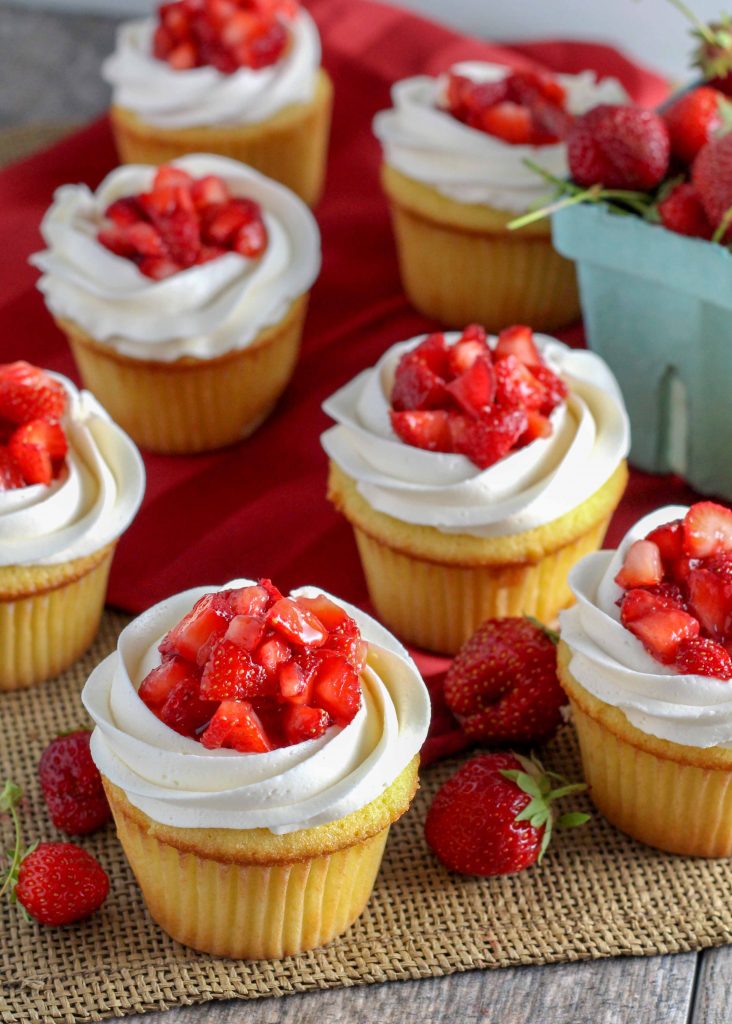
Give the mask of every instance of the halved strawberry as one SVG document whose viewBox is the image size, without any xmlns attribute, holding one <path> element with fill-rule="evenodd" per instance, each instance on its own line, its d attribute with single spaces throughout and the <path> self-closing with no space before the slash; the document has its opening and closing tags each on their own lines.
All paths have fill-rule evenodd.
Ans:
<svg viewBox="0 0 732 1024">
<path fill-rule="evenodd" d="M 526 412 L 522 409 L 506 409 L 494 407 L 479 420 L 460 415 L 451 416 L 449 422 L 450 433 L 453 450 L 467 456 L 481 469 L 488 468 L 507 455 L 527 429 L 528 421 Z"/>
<path fill-rule="evenodd" d="M 505 355 L 495 361 L 494 368 L 496 383 L 495 399 L 497 403 L 505 408 L 522 407 L 528 411 L 541 411 L 551 405 L 548 399 L 547 390 L 528 367 L 513 355 Z"/>
<path fill-rule="evenodd" d="M 217 708 L 217 703 L 202 698 L 198 679 L 193 676 L 188 676 L 174 685 L 158 713 L 161 721 L 180 734 L 192 737 L 211 719 Z"/>
<path fill-rule="evenodd" d="M 300 646 L 319 647 L 325 643 L 328 637 L 328 632 L 315 614 L 306 608 L 299 605 L 297 601 L 291 598 L 282 598 L 271 607 L 267 615 L 267 620 L 270 626 L 282 634 L 287 640 Z"/>
<path fill-rule="evenodd" d="M 698 619 L 704 631 L 714 640 L 722 642 L 732 639 L 732 558 L 717 557 L 708 560 L 690 571 L 688 578 L 689 606 L 691 611 Z"/>
<path fill-rule="evenodd" d="M 159 650 L 163 657 L 177 654 L 195 665 L 203 648 L 207 657 L 213 644 L 223 636 L 233 615 L 225 599 L 220 594 L 205 594 L 197 601 L 192 610 L 175 626 L 168 632 L 159 644 Z"/>
<path fill-rule="evenodd" d="M 444 380 L 431 370 L 426 361 L 415 352 L 401 359 L 396 372 L 391 395 L 391 406 L 395 411 L 422 410 L 436 408 L 444 404 L 447 398 L 447 393 Z"/>
<path fill-rule="evenodd" d="M 689 557 L 703 558 L 724 552 L 732 552 L 732 510 L 710 501 L 697 502 L 688 510 L 683 523 L 683 539 L 684 553 Z"/>
<path fill-rule="evenodd" d="M 230 622 L 224 635 L 225 639 L 250 652 L 254 651 L 261 641 L 265 631 L 265 624 L 263 618 L 255 615 L 236 615 Z"/>
<path fill-rule="evenodd" d="M 214 714 L 208 727 L 200 737 L 202 744 L 209 749 L 227 747 L 245 753 L 264 753 L 273 749 L 261 720 L 249 702 L 222 701 Z"/>
<path fill-rule="evenodd" d="M 682 642 L 698 635 L 699 631 L 699 621 L 687 613 L 675 608 L 666 608 L 655 611 L 627 624 L 627 628 L 640 640 L 651 655 L 663 664 L 670 664 L 674 662 L 679 647 Z"/>
<path fill-rule="evenodd" d="M 626 554 L 623 565 L 615 577 L 615 582 L 625 589 L 638 587 L 651 586 L 662 582 L 664 574 L 663 566 L 659 549 L 654 543 L 648 540 L 639 540 L 632 543 Z"/>
<path fill-rule="evenodd" d="M 447 385 L 447 389 L 457 402 L 468 414 L 478 416 L 493 402 L 496 391 L 496 379 L 491 361 L 487 358 L 478 357 L 469 368 Z"/>
<path fill-rule="evenodd" d="M 713 677 L 724 681 L 732 679 L 732 658 L 729 653 L 724 647 L 712 640 L 701 637 L 696 637 L 681 643 L 677 650 L 675 665 L 680 672 Z"/>
<path fill-rule="evenodd" d="M 411 411 L 390 411 L 390 417 L 392 426 L 395 432 L 404 442 L 413 446 L 433 451 L 451 451 L 452 437 L 450 426 L 450 414 L 445 410 L 437 410 Z"/>
<path fill-rule="evenodd" d="M 271 680 L 263 667 L 254 661 L 249 652 L 225 637 L 216 645 L 204 667 L 201 679 L 201 697 L 207 700 L 243 700 L 266 695 L 273 692 Z"/>
<path fill-rule="evenodd" d="M 43 370 L 21 360 L 13 363 L 0 365 L 0 417 L 13 423 L 22 424 L 35 419 L 54 421 L 60 420 L 64 414 L 67 404 L 67 395 L 63 385 Z"/>
<path fill-rule="evenodd" d="M 494 352 L 495 358 L 500 359 L 510 355 L 515 357 L 523 364 L 532 368 L 542 364 L 541 356 L 535 344 L 533 331 L 530 327 L 523 325 L 514 325 L 504 329 L 499 333 Z"/>
<path fill-rule="evenodd" d="M 313 701 L 326 711 L 337 725 L 344 726 L 351 721 L 359 709 L 361 700 L 361 686 L 359 677 L 353 666 L 343 657 L 337 655 L 324 658 L 316 674 Z"/>
<path fill-rule="evenodd" d="M 331 723 L 328 711 L 318 708 L 290 704 L 282 709 L 282 725 L 286 742 L 291 745 L 318 738 L 324 734 Z"/>
<path fill-rule="evenodd" d="M 139 687 L 138 694 L 143 701 L 151 710 L 159 711 L 175 686 L 186 679 L 193 679 L 198 686 L 198 680 L 194 667 L 188 662 L 178 657 L 172 657 L 150 671 Z"/>
<path fill-rule="evenodd" d="M 45 420 L 35 419 L 18 427 L 12 435 L 8 444 L 8 453 L 20 470 L 27 484 L 50 484 L 54 475 L 54 464 L 64 457 L 68 447 L 64 431 L 59 423 L 50 423 Z"/>
</svg>

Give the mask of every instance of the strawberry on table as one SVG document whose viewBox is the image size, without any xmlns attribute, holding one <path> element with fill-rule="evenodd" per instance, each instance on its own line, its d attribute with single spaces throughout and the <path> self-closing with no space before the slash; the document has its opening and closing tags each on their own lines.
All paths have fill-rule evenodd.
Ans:
<svg viewBox="0 0 732 1024">
<path fill-rule="evenodd" d="M 90 747 L 91 733 L 86 729 L 58 736 L 45 749 L 41 757 L 38 769 L 42 792 L 55 826 L 70 835 L 84 835 L 103 827 L 112 817 L 99 771 L 91 758 Z"/>
<path fill-rule="evenodd" d="M 549 844 L 554 828 L 576 827 L 589 820 L 589 814 L 578 812 L 564 814 L 555 820 L 553 802 L 563 796 L 584 791 L 587 787 L 583 784 L 570 784 L 555 775 L 547 775 L 539 762 L 508 753 L 494 753 L 476 757 L 464 764 L 440 789 L 432 801 L 425 823 L 425 838 L 431 849 L 448 869 L 465 874 L 490 876 L 516 873 L 540 861 Z M 558 783 L 557 788 L 551 789 L 554 781 Z"/>
<path fill-rule="evenodd" d="M 555 733 L 562 720 L 561 708 L 566 704 L 566 697 L 557 679 L 556 664 L 556 635 L 531 618 L 506 618 L 485 621 L 463 646 L 448 670 L 444 686 L 445 700 L 467 736 L 476 742 L 529 743 L 546 739 Z"/>
</svg>

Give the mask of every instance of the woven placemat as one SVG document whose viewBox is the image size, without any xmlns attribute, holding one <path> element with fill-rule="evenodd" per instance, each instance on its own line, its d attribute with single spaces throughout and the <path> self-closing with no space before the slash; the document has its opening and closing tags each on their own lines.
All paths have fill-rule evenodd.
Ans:
<svg viewBox="0 0 732 1024">
<path fill-rule="evenodd" d="M 450 875 L 432 858 L 423 838 L 423 821 L 431 795 L 455 768 L 454 760 L 423 771 L 421 789 L 410 812 L 393 827 L 374 894 L 364 915 L 346 934 L 322 950 L 273 962 L 233 962 L 199 954 L 174 943 L 151 921 L 112 828 L 82 841 L 101 861 L 111 877 L 111 894 L 99 913 L 86 922 L 55 931 L 28 922 L 5 900 L 0 910 L 0 1020 L 7 1022 L 87 1021 L 186 1004 L 236 997 L 253 998 L 336 987 L 444 975 L 469 969 L 684 951 L 732 942 L 732 869 L 728 862 L 667 856 L 635 843 L 595 816 L 589 826 L 561 835 L 541 865 L 513 877 L 481 879 Z M 27 793 L 22 816 L 26 838 L 57 838 L 40 794 L 35 765 L 51 737 L 85 722 L 78 696 L 90 670 L 112 647 L 127 617 L 107 612 L 93 650 L 62 678 L 38 689 L 0 696 L 0 776 L 11 776 Z M 572 728 L 567 726 L 545 751 L 548 765 L 563 774 L 579 778 L 580 765 Z M 9 844 L 10 827 L 0 822 L 0 841 Z"/>
</svg>

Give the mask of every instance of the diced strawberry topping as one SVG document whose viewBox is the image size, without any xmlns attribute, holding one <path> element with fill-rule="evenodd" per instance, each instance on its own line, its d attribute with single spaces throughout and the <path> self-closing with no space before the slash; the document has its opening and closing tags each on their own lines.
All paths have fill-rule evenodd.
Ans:
<svg viewBox="0 0 732 1024">
<path fill-rule="evenodd" d="M 668 608 L 654 611 L 627 624 L 627 628 L 638 637 L 651 655 L 664 664 L 670 664 L 674 662 L 678 648 L 682 641 L 699 635 L 699 622 L 692 616 L 678 609 Z"/>
<path fill-rule="evenodd" d="M 651 613 L 662 609 L 673 608 L 686 611 L 682 595 L 678 591 L 678 597 L 673 593 L 658 592 L 658 588 L 635 588 L 625 592 L 619 602 L 621 609 L 621 621 L 624 626 L 638 620 Z M 658 587 L 666 586 L 662 584 Z"/>
<path fill-rule="evenodd" d="M 677 650 L 676 661 L 676 666 L 680 672 L 714 677 L 720 680 L 726 681 L 732 679 L 732 658 L 725 648 L 712 640 L 701 637 L 695 637 L 680 644 Z"/>
<path fill-rule="evenodd" d="M 524 325 L 513 325 L 502 330 L 498 336 L 495 349 L 495 354 L 498 359 L 511 355 L 525 365 L 530 367 L 542 365 L 542 358 L 535 345 L 531 328 Z"/>
<path fill-rule="evenodd" d="M 447 389 L 460 406 L 469 414 L 478 416 L 493 403 L 496 393 L 496 378 L 490 358 L 480 357 L 474 360 L 467 370 L 447 385 Z"/>
<path fill-rule="evenodd" d="M 16 424 L 24 424 L 32 420 L 41 419 L 51 422 L 60 420 L 63 416 L 67 405 L 66 391 L 61 383 L 44 371 L 24 361 L 19 361 L 14 363 L 0 365 L 0 418 Z"/>
<path fill-rule="evenodd" d="M 482 358 L 491 359 L 491 351 L 485 338 L 471 336 L 466 338 L 464 333 L 462 339 L 457 341 L 449 351 L 448 366 L 448 374 L 454 378 L 458 378 L 469 370 L 475 361 Z"/>
<path fill-rule="evenodd" d="M 650 586 L 660 583 L 663 579 L 664 571 L 659 549 L 653 542 L 646 540 L 637 540 L 629 547 L 622 567 L 615 578 L 615 582 L 625 589 L 637 587 Z"/>
<path fill-rule="evenodd" d="M 260 206 L 249 198 L 232 196 L 228 186 L 220 177 L 210 175 L 197 180 L 177 166 L 164 165 L 158 169 L 150 192 L 118 199 L 105 210 L 106 223 L 98 231 L 97 240 L 116 255 L 134 262 L 142 274 L 156 280 L 162 280 L 180 271 L 232 252 L 254 259 L 262 255 L 269 241 Z"/>
<path fill-rule="evenodd" d="M 496 402 L 504 408 L 520 407 L 528 411 L 538 411 L 547 407 L 547 395 L 546 390 L 529 368 L 515 356 L 509 354 L 498 361 L 495 366 L 496 384 Z"/>
<path fill-rule="evenodd" d="M 658 527 L 649 533 L 647 539 L 657 545 L 664 564 L 667 570 L 683 557 L 683 524 L 680 519 Z"/>
<path fill-rule="evenodd" d="M 413 351 L 413 355 L 417 356 L 438 376 L 446 378 L 448 374 L 448 364 L 452 350 L 447 344 L 444 333 L 438 332 L 427 336 Z"/>
<path fill-rule="evenodd" d="M 683 522 L 683 541 L 684 553 L 689 557 L 703 558 L 724 552 L 732 552 L 732 510 L 718 504 L 706 501 L 697 503 L 690 508 Z"/>
<path fill-rule="evenodd" d="M 244 752 L 259 752 L 322 735 L 330 725 L 346 726 L 360 707 L 361 689 L 359 675 L 365 664 L 368 651 L 356 624 L 342 607 L 322 594 L 307 598 L 284 597 L 269 580 L 261 580 L 258 585 L 205 594 L 187 615 L 169 631 L 158 646 L 164 660 L 143 680 L 138 693 L 153 713 L 177 731 L 200 740 L 207 748 L 227 747 Z"/>
<path fill-rule="evenodd" d="M 400 364 L 392 392 L 391 399 L 393 409 L 397 411 L 410 410 L 425 410 L 437 408 L 444 405 L 447 398 L 445 383 L 416 352 L 406 356 Z"/>
<path fill-rule="evenodd" d="M 24 487 L 26 483 L 20 468 L 10 454 L 8 450 L 5 446 L 0 446 L 0 491 L 16 489 Z"/>
<path fill-rule="evenodd" d="M 704 561 L 701 566 L 691 570 L 687 580 L 690 610 L 698 619 L 706 635 L 717 641 L 723 641 L 732 635 L 732 555 L 730 558 L 714 557 Z"/>
<path fill-rule="evenodd" d="M 8 445 L 8 454 L 19 469 L 27 484 L 50 484 L 57 473 L 57 468 L 67 452 L 67 440 L 63 429 L 59 423 L 50 423 L 46 420 L 34 419 L 17 428 L 10 438 Z"/>
<path fill-rule="evenodd" d="M 403 411 L 399 412 L 391 411 L 390 416 L 392 426 L 396 434 L 406 443 L 419 448 L 434 451 L 450 451 L 452 444 L 450 426 L 450 413 L 445 410 L 430 410 L 428 411 Z"/>
<path fill-rule="evenodd" d="M 506 456 L 515 446 L 528 428 L 528 414 L 523 408 L 508 409 L 496 407 L 479 419 L 475 419 L 463 416 L 455 416 L 449 421 L 453 450 L 468 457 L 480 469 L 488 468 Z"/>
</svg>

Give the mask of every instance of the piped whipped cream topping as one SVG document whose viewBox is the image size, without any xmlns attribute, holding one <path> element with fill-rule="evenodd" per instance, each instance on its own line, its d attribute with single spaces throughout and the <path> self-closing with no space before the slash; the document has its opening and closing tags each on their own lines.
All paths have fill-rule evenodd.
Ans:
<svg viewBox="0 0 732 1024">
<path fill-rule="evenodd" d="M 571 572 L 569 582 L 578 603 L 560 615 L 561 635 L 571 652 L 570 671 L 579 683 L 597 698 L 621 710 L 635 727 L 650 735 L 681 744 L 703 748 L 714 746 L 732 747 L 732 683 L 710 677 L 681 673 L 675 667 L 662 664 L 646 651 L 640 640 L 622 625 L 617 601 L 624 592 L 614 581 L 630 545 L 661 525 L 684 517 L 689 508 L 681 506 L 667 506 L 641 519 L 627 534 L 616 551 L 601 551 L 585 557 Z"/>
<path fill-rule="evenodd" d="M 212 174 L 223 178 L 234 196 L 250 197 L 261 205 L 269 242 L 262 257 L 252 260 L 233 252 L 157 281 L 143 275 L 134 263 L 107 250 L 96 238 L 106 208 L 116 199 L 150 190 L 156 168 L 142 165 L 124 165 L 108 175 L 94 193 L 85 185 L 61 186 L 40 227 L 47 249 L 31 257 L 30 261 L 43 272 L 38 285 L 53 316 L 74 321 L 97 341 L 133 358 L 172 361 L 184 356 L 210 358 L 249 346 L 261 330 L 280 321 L 293 301 L 309 290 L 319 272 L 321 260 L 319 232 L 316 221 L 304 203 L 289 190 L 233 159 L 197 153 L 171 162 L 196 178 Z"/>
<path fill-rule="evenodd" d="M 163 128 L 252 124 L 268 119 L 289 105 L 308 103 L 314 95 L 317 71 L 321 60 L 320 40 L 313 18 L 302 8 L 294 18 L 286 23 L 290 38 L 284 54 L 275 64 L 259 69 L 241 68 L 231 74 L 225 74 L 211 66 L 176 71 L 167 62 L 157 59 L 153 52 L 153 37 L 157 23 L 154 18 L 137 20 L 123 24 L 118 30 L 115 51 L 102 66 L 103 77 L 113 88 L 113 101 L 116 106 L 132 111 L 147 123 Z"/>
<path fill-rule="evenodd" d="M 514 145 L 462 123 L 441 107 L 445 103 L 447 75 L 437 77 L 419 76 L 400 81 L 392 87 L 393 108 L 377 114 L 372 127 L 382 144 L 386 163 L 406 176 L 433 187 L 444 196 L 462 203 L 487 205 L 510 212 L 521 213 L 550 192 L 552 188 L 523 162 L 528 158 L 553 175 L 562 178 L 569 174 L 565 142 L 543 146 Z M 567 93 L 566 107 L 570 113 L 578 115 L 601 103 L 621 103 L 629 101 L 626 92 L 617 80 L 608 78 L 598 81 L 593 71 L 586 71 L 576 75 L 555 75 Z M 455 64 L 450 71 L 477 82 L 498 81 L 510 74 L 510 69 L 502 65 L 471 61 Z"/>
<path fill-rule="evenodd" d="M 0 566 L 19 565 L 51 565 L 91 555 L 119 537 L 131 523 L 141 503 L 145 487 L 145 470 L 137 448 L 88 391 L 79 392 L 69 379 L 49 371 L 50 375 L 61 382 L 67 391 L 68 405 L 62 424 L 69 444 L 63 471 L 49 486 L 39 484 L 0 492 Z"/>
<path fill-rule="evenodd" d="M 131 803 L 157 822 L 175 827 L 248 829 L 262 827 L 278 834 L 309 828 L 341 818 L 367 805 L 388 787 L 420 749 L 429 727 L 430 701 L 419 672 L 404 648 L 377 621 L 337 598 L 331 597 L 354 618 L 370 650 L 362 676 L 363 704 L 352 721 L 344 729 L 333 725 L 321 738 L 259 754 L 244 754 L 228 749 L 206 750 L 200 743 L 168 729 L 142 702 L 136 692 L 148 671 L 161 661 L 156 645 L 205 592 L 251 585 L 251 580 L 236 580 L 221 587 L 203 587 L 184 592 L 151 608 L 122 631 L 116 650 L 93 671 L 81 696 L 96 725 L 91 742 L 92 755 L 101 772 L 124 791 Z M 294 596 L 316 596 L 321 590 L 308 586 L 292 592 Z"/>
<path fill-rule="evenodd" d="M 434 527 L 443 532 L 485 536 L 516 534 L 552 521 L 583 502 L 609 479 L 629 450 L 629 423 L 618 384 L 604 361 L 591 352 L 574 350 L 546 335 L 533 335 L 547 365 L 570 385 L 570 397 L 552 412 L 553 435 L 538 439 L 483 471 L 463 455 L 423 450 L 404 443 L 394 434 L 389 417 L 391 391 L 400 357 L 424 340 L 425 334 L 391 347 L 375 366 L 364 371 L 324 402 L 323 410 L 338 423 L 320 438 L 328 456 L 357 483 L 358 491 L 373 508 L 408 523 Z M 457 331 L 444 335 L 451 345 L 461 336 Z"/>
</svg>

